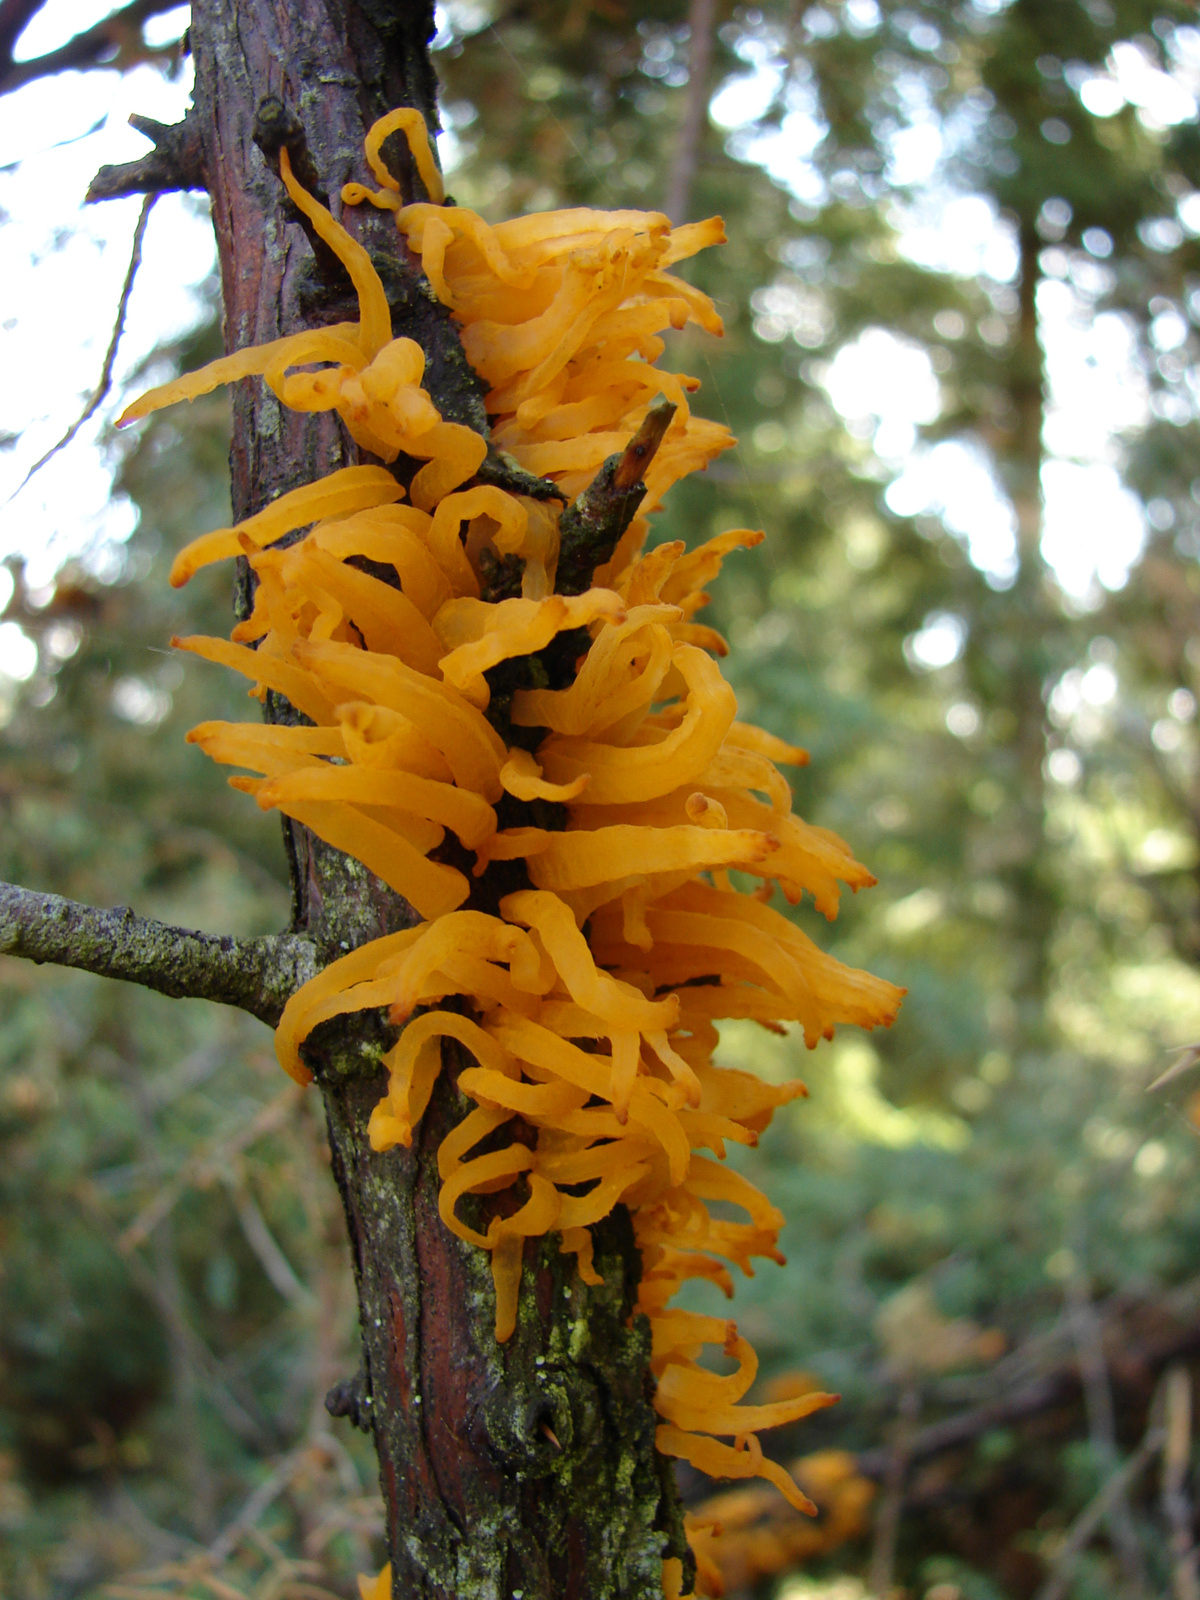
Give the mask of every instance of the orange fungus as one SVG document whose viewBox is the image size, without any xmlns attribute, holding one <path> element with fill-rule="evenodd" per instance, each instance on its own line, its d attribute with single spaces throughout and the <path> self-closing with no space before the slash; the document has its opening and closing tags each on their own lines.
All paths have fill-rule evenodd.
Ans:
<svg viewBox="0 0 1200 1600">
<path fill-rule="evenodd" d="M 638 516 L 582 596 L 555 594 L 560 508 L 475 480 L 489 446 L 472 428 L 443 419 L 427 389 L 421 347 L 392 333 L 386 294 L 368 255 L 280 162 L 290 195 L 346 266 L 359 297 L 360 319 L 236 354 L 144 396 L 124 421 L 256 373 L 293 409 L 337 411 L 352 438 L 379 463 L 350 466 L 284 496 L 239 526 L 200 537 L 175 560 L 175 584 L 212 561 L 245 553 L 256 578 L 253 612 L 230 641 L 179 641 L 291 700 L 306 727 L 205 723 L 190 736 L 215 758 L 253 774 L 230 780 L 360 861 L 414 905 L 421 926 L 353 950 L 292 996 L 276 1033 L 280 1065 L 304 1082 L 303 1041 L 322 1020 L 366 1008 L 384 1008 L 399 1031 L 369 1135 L 375 1152 L 409 1144 L 446 1061 L 469 1061 L 457 1084 L 476 1107 L 440 1147 L 441 1219 L 491 1256 L 498 1339 L 508 1339 L 520 1315 L 524 1241 L 557 1230 L 585 1282 L 597 1282 L 589 1229 L 617 1205 L 629 1207 L 644 1268 L 638 1306 L 652 1326 L 659 1450 L 721 1478 L 767 1478 L 798 1509 L 811 1504 L 783 1467 L 764 1456 L 756 1434 L 831 1403 L 828 1395 L 746 1405 L 757 1362 L 733 1323 L 669 1306 L 684 1281 L 699 1277 L 732 1294 L 731 1266 L 749 1274 L 754 1257 L 777 1259 L 781 1213 L 721 1162 L 727 1140 L 752 1144 L 801 1084 L 770 1085 L 712 1062 L 719 1020 L 750 1018 L 774 1030 L 797 1023 L 811 1047 L 842 1023 L 871 1028 L 893 1021 L 903 990 L 832 959 L 767 901 L 775 889 L 835 916 L 840 890 L 874 882 L 840 838 L 795 818 L 781 764 L 803 764 L 806 753 L 737 719 L 736 697 L 720 671 L 721 636 L 692 621 L 725 557 L 761 536 L 737 529 L 685 553 L 681 543 L 642 553 L 649 523 Z M 675 228 L 658 213 L 571 210 L 490 225 L 468 209 L 445 206 L 422 119 L 404 110 L 375 125 L 366 152 L 381 191 L 350 184 L 342 198 L 386 208 L 460 328 L 465 352 L 484 383 L 493 443 L 570 502 L 631 438 L 661 394 L 677 408 L 645 478 L 647 513 L 675 481 L 732 444 L 728 431 L 689 412 L 695 380 L 657 369 L 666 328 L 722 329 L 711 302 L 667 268 L 724 237 L 719 219 Z M 403 133 L 429 201 L 405 205 L 380 156 L 385 139 Z M 471 895 L 495 863 L 522 863 L 526 885 L 472 910 Z M 482 1229 L 462 1221 L 460 1200 L 507 1189 L 512 1201 Z M 489 599 L 489 572 L 519 561 L 519 592 Z M 737 1371 L 720 1377 L 700 1360 L 706 1345 L 723 1351 Z M 450 834 L 467 868 L 431 858 Z M 666 1592 L 679 1593 L 679 1562 L 666 1563 Z M 735 887 L 730 868 L 757 881 L 751 892 Z M 387 1569 L 363 1593 L 386 1594 Z M 539 664 L 560 662 L 556 683 Z"/>
</svg>

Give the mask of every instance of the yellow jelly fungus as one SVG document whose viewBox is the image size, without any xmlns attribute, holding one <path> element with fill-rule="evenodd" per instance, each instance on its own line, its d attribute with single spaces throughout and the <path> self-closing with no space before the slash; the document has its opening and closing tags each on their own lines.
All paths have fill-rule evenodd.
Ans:
<svg viewBox="0 0 1200 1600">
<path fill-rule="evenodd" d="M 401 107 L 394 110 L 376 122 L 369 131 L 365 143 L 366 158 L 376 178 L 385 188 L 398 192 L 399 186 L 382 161 L 380 154 L 381 146 L 389 136 L 398 131 L 404 132 L 419 177 L 431 202 L 439 204 L 445 199 L 442 180 L 433 155 L 423 114 L 412 108 Z"/>
<path fill-rule="evenodd" d="M 361 1600 L 392 1600 L 392 1579 L 391 1564 L 389 1561 L 374 1578 L 359 1574 L 357 1580 Z"/>
<path fill-rule="evenodd" d="M 802 1084 L 771 1085 L 713 1062 L 718 1020 L 747 1017 L 776 1032 L 798 1023 L 811 1047 L 841 1024 L 890 1025 L 904 991 L 834 960 L 767 902 L 774 890 L 834 917 L 840 892 L 875 882 L 841 838 L 797 819 L 780 765 L 803 765 L 806 752 L 738 719 L 736 698 L 715 660 L 725 642 L 693 619 L 726 557 L 762 535 L 733 529 L 687 553 L 679 542 L 641 553 L 650 525 L 637 516 L 584 595 L 555 595 L 559 508 L 472 481 L 489 448 L 479 432 L 442 419 L 422 382 L 426 357 L 412 340 L 393 338 L 385 291 L 365 250 L 294 179 L 284 153 L 280 168 L 290 196 L 346 267 L 359 299 L 359 322 L 295 335 L 234 355 L 152 392 L 127 410 L 124 422 L 248 375 L 262 375 L 286 406 L 338 412 L 355 441 L 385 465 L 352 465 L 284 495 L 237 526 L 202 536 L 176 558 L 174 584 L 214 560 L 244 554 L 256 579 L 253 610 L 228 641 L 195 637 L 175 643 L 289 700 L 310 726 L 204 723 L 189 736 L 216 760 L 248 771 L 230 781 L 360 861 L 417 909 L 421 925 L 352 950 L 291 997 L 275 1034 L 280 1065 L 305 1083 L 304 1040 L 334 1016 L 383 1007 L 399 1032 L 368 1132 L 374 1152 L 409 1144 L 447 1060 L 474 1108 L 439 1148 L 444 1224 L 491 1255 L 498 1339 L 508 1339 L 520 1318 L 524 1241 L 558 1230 L 585 1283 L 597 1283 L 590 1229 L 620 1203 L 629 1208 L 644 1269 L 638 1306 L 651 1322 L 658 1448 L 720 1478 L 765 1477 L 798 1509 L 813 1508 L 787 1471 L 764 1455 L 756 1434 L 832 1403 L 829 1395 L 747 1405 L 757 1361 L 731 1321 L 670 1309 L 671 1296 L 690 1278 L 733 1294 L 730 1265 L 750 1274 L 754 1257 L 777 1260 L 781 1213 L 722 1162 L 728 1140 L 751 1145 Z M 485 384 L 494 437 L 529 471 L 550 476 L 569 501 L 634 433 L 657 394 L 676 402 L 675 418 L 646 476 L 648 511 L 677 477 L 702 467 L 733 440 L 686 406 L 696 380 L 658 371 L 662 329 L 693 323 L 719 334 L 712 302 L 665 269 L 724 237 L 719 218 L 674 229 L 661 214 L 572 210 L 490 225 L 469 210 L 445 207 L 423 120 L 402 108 L 371 129 L 366 156 L 382 192 L 347 185 L 342 202 L 385 205 L 461 328 L 465 351 Z M 492 670 L 521 657 L 537 666 L 563 635 L 575 658 L 557 685 L 510 690 L 494 724 Z M 476 882 L 496 863 L 523 862 L 526 885 L 471 910 L 472 878 L 438 859 L 448 831 L 474 858 Z M 402 130 L 430 202 L 404 205 L 379 153 L 384 139 Z M 488 599 L 486 552 L 524 562 L 520 598 Z M 470 1228 L 457 1202 L 511 1189 L 508 1214 Z M 390 1569 L 359 1583 L 364 1600 L 388 1600 Z M 723 1377 L 700 1362 L 713 1344 L 737 1365 Z M 679 1595 L 683 1570 L 676 1558 L 664 1563 L 664 1593 Z M 405 492 L 387 463 L 423 462 Z M 736 889 L 729 868 L 757 878 L 756 892 Z M 529 810 L 497 826 L 500 801 Z M 703 1562 L 710 1528 L 693 1532 Z"/>
</svg>

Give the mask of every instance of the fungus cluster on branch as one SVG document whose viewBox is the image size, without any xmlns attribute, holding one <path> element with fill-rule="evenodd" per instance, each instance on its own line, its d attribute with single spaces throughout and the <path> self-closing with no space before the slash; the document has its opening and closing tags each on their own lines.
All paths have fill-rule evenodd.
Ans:
<svg viewBox="0 0 1200 1600">
<path fill-rule="evenodd" d="M 294 178 L 286 148 L 279 168 L 292 200 L 347 269 L 359 297 L 359 319 L 239 352 L 143 397 L 123 421 L 255 373 L 293 410 L 338 412 L 354 441 L 380 463 L 346 467 L 187 547 L 174 564 L 175 584 L 213 561 L 244 554 L 256 578 L 252 614 L 226 639 L 176 641 L 289 700 L 300 726 L 204 723 L 189 736 L 216 760 L 251 772 L 230 782 L 356 858 L 415 907 L 420 925 L 352 950 L 292 996 L 275 1035 L 281 1066 L 305 1083 L 304 1040 L 331 1017 L 381 1007 L 401 1030 L 369 1131 L 375 1151 L 410 1143 L 454 1040 L 472 1061 L 457 1082 L 474 1107 L 440 1146 L 441 1216 L 449 1229 L 491 1255 L 498 1341 L 518 1324 L 524 1240 L 557 1231 L 585 1282 L 596 1282 L 590 1229 L 619 1204 L 629 1209 L 643 1268 L 637 1309 L 651 1322 L 658 1449 L 719 1478 L 766 1477 L 799 1509 L 813 1508 L 792 1477 L 764 1454 L 756 1434 L 831 1403 L 823 1393 L 746 1405 L 756 1357 L 732 1321 L 670 1307 L 689 1278 L 734 1292 L 730 1268 L 778 1256 L 781 1212 L 723 1161 L 728 1141 L 752 1145 L 801 1083 L 774 1085 L 713 1063 L 718 1020 L 748 1017 L 773 1030 L 798 1022 L 810 1047 L 840 1024 L 890 1024 L 904 991 L 832 959 L 768 902 L 777 889 L 834 917 L 841 889 L 874 882 L 839 837 L 796 818 L 780 765 L 804 763 L 805 753 L 738 719 L 735 695 L 718 668 L 725 641 L 695 619 L 726 556 L 762 535 L 733 529 L 690 551 L 673 542 L 643 552 L 652 512 L 671 484 L 732 444 L 728 430 L 689 412 L 696 380 L 657 369 L 667 327 L 722 331 L 712 302 L 666 269 L 724 236 L 719 218 L 674 229 L 662 214 L 577 210 L 539 214 L 491 226 L 469 209 L 445 206 L 422 119 L 403 109 L 372 128 L 366 153 L 380 190 L 348 184 L 342 200 L 387 208 L 461 330 L 465 353 L 485 384 L 494 442 L 572 503 L 664 397 L 676 408 L 644 477 L 644 503 L 581 594 L 555 592 L 563 511 L 553 503 L 473 481 L 488 450 L 479 432 L 443 419 L 423 385 L 425 355 L 413 340 L 393 337 L 386 292 L 367 253 Z M 400 131 L 431 201 L 406 205 L 379 152 Z M 518 569 L 520 593 L 490 599 L 488 577 L 507 560 Z M 483 1227 L 463 1219 L 464 1199 L 508 1194 Z M 706 1345 L 737 1362 L 726 1376 L 701 1365 Z M 664 1588 L 679 1594 L 680 1562 L 666 1562 Z"/>
</svg>

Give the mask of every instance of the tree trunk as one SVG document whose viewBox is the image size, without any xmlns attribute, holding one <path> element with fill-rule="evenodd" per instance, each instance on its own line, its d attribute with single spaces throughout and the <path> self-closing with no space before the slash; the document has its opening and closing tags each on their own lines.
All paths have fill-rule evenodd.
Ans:
<svg viewBox="0 0 1200 1600">
<path fill-rule="evenodd" d="M 380 1057 L 390 1040 L 383 1022 L 368 1014 L 320 1030 L 311 1057 L 327 1109 L 333 1168 L 345 1205 L 359 1291 L 363 1371 L 331 1394 L 331 1408 L 372 1428 L 378 1454 L 396 1596 L 469 1600 L 658 1597 L 663 1554 L 684 1554 L 673 1478 L 654 1448 L 646 1323 L 629 1319 L 640 1266 L 624 1211 L 596 1231 L 596 1264 L 605 1284 L 586 1289 L 553 1238 L 528 1242 L 519 1327 L 504 1347 L 494 1341 L 494 1294 L 486 1255 L 449 1234 L 438 1217 L 436 1146 L 467 1108 L 447 1071 L 410 1151 L 371 1152 L 366 1122 L 386 1083 Z M 322 283 L 311 250 L 252 135 L 262 99 L 276 95 L 302 122 L 318 178 L 337 213 L 342 183 L 367 177 L 361 151 L 365 128 L 395 104 L 416 105 L 434 128 L 436 85 L 428 54 L 433 5 L 423 0 L 194 0 L 191 38 L 196 67 L 196 132 L 219 245 L 228 350 L 264 342 L 309 324 L 355 314 L 336 282 Z M 281 493 L 358 459 L 334 414 L 303 416 L 284 410 L 257 379 L 236 386 L 231 464 L 233 513 L 242 519 Z M 321 962 L 417 920 L 409 907 L 357 863 L 289 824 L 297 925 L 315 941 Z M 401 246 L 389 216 L 362 205 L 342 219 L 368 247 L 396 263 L 387 280 L 396 334 L 417 338 L 427 353 L 426 383 L 443 414 L 486 430 L 481 395 L 452 325 Z M 267 713 L 287 718 L 290 709 L 273 699 Z"/>
<path fill-rule="evenodd" d="M 1008 940 L 1014 957 L 1009 990 L 1016 1004 L 1023 1038 L 1039 1038 L 1043 1030 L 1051 943 L 1057 912 L 1056 896 L 1047 877 L 1045 807 L 1046 710 L 1042 692 L 1056 662 L 1061 618 L 1047 591 L 1047 570 L 1041 551 L 1043 524 L 1041 477 L 1046 378 L 1036 303 L 1041 242 L 1031 223 L 1021 223 L 1018 316 L 1008 360 L 1007 385 L 1012 408 L 1009 438 L 998 452 L 1001 474 L 1016 513 L 1019 569 L 1004 608 L 1009 614 L 1010 637 L 1002 642 L 1001 670 L 1004 676 L 1012 722 L 1008 735 L 1009 847 L 1003 873 L 1012 895 Z"/>
</svg>

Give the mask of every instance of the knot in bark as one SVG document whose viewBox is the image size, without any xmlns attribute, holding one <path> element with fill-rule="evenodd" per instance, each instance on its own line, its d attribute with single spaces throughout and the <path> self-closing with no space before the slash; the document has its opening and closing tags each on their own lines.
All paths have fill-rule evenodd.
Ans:
<svg viewBox="0 0 1200 1600">
<path fill-rule="evenodd" d="M 545 1477 L 564 1467 L 576 1466 L 587 1457 L 602 1436 L 603 1407 L 599 1384 L 587 1369 L 545 1364 L 534 1368 L 520 1381 L 492 1389 L 484 1403 L 482 1420 L 490 1454 L 506 1473 L 520 1479 Z"/>
<path fill-rule="evenodd" d="M 365 1370 L 360 1367 L 359 1371 L 352 1377 L 341 1380 L 330 1388 L 324 1399 L 325 1408 L 329 1415 L 336 1418 L 346 1418 L 359 1430 L 369 1434 L 372 1430 L 372 1398 L 368 1391 L 368 1382 Z"/>
</svg>

